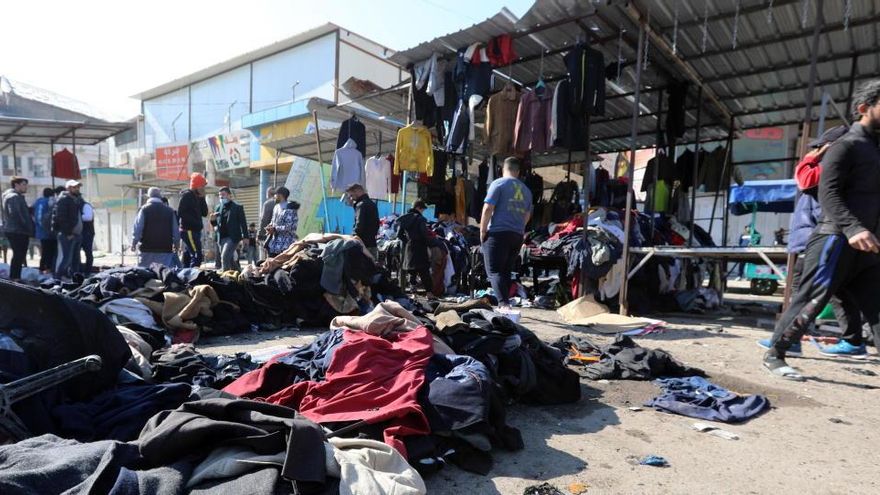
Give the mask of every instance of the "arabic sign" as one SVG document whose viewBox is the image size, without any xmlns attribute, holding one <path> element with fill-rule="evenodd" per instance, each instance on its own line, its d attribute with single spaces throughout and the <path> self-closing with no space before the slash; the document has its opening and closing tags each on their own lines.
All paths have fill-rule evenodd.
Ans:
<svg viewBox="0 0 880 495">
<path fill-rule="evenodd" d="M 207 139 L 208 148 L 214 162 L 215 168 L 218 172 L 233 169 L 249 167 L 250 161 L 250 134 L 246 132 L 214 136 Z"/>
<path fill-rule="evenodd" d="M 158 178 L 170 180 L 188 180 L 188 145 L 176 145 L 174 146 L 162 147 L 156 148 L 155 152 L 156 160 L 156 174 Z"/>
</svg>

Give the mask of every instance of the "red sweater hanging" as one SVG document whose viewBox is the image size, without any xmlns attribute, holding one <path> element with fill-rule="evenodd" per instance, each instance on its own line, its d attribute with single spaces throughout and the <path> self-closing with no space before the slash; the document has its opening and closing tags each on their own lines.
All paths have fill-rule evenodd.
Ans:
<svg viewBox="0 0 880 495">
<path fill-rule="evenodd" d="M 81 179 L 81 175 L 77 157 L 66 148 L 65 148 L 53 155 L 52 176 L 57 178 L 68 179 Z"/>
</svg>

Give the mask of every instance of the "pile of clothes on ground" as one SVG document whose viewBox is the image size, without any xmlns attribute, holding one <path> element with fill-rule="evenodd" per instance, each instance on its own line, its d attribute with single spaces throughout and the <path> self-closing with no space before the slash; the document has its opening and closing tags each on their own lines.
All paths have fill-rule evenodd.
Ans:
<svg viewBox="0 0 880 495">
<path fill-rule="evenodd" d="M 575 215 L 563 222 L 542 227 L 527 234 L 522 255 L 524 264 L 543 259 L 562 259 L 567 263 L 565 273 L 567 277 L 572 296 L 576 297 L 579 292 L 581 267 L 587 270 L 587 277 L 597 300 L 613 308 L 617 307 L 619 294 L 624 276 L 623 271 L 622 249 L 624 238 L 624 218 L 621 210 L 601 207 L 593 210 L 587 215 L 587 238 L 584 242 L 584 214 Z M 717 308 L 721 302 L 717 291 L 701 287 L 707 276 L 717 279 L 721 276 L 718 263 L 689 259 L 662 258 L 654 257 L 640 270 L 630 284 L 629 307 L 637 312 L 668 311 L 706 312 Z M 663 213 L 648 214 L 633 212 L 630 233 L 630 246 L 643 247 L 664 245 L 684 246 L 691 235 L 697 247 L 715 246 L 712 238 L 696 224 L 693 232 L 674 217 Z"/>
<path fill-rule="evenodd" d="M 652 407 L 659 411 L 718 422 L 737 423 L 747 421 L 769 409 L 769 400 L 763 395 L 740 395 L 708 381 L 703 370 L 688 366 L 676 360 L 667 352 L 660 349 L 649 349 L 638 345 L 628 336 L 620 335 L 609 345 L 599 346 L 585 338 L 568 335 L 560 338 L 551 345 L 565 353 L 570 364 L 583 366 L 583 375 L 592 380 L 653 380 L 663 390 L 660 395 L 646 402 L 645 406 Z"/>
<path fill-rule="evenodd" d="M 94 353 L 103 359 L 100 371 L 85 374 L 11 405 L 32 436 L 0 448 L 0 493 L 20 493 L 311 493 L 408 494 L 425 493 L 424 476 L 451 462 L 483 474 L 492 468 L 492 448 L 523 449 L 521 433 L 505 422 L 505 407 L 513 401 L 537 404 L 560 404 L 580 399 L 579 377 L 563 363 L 564 353 L 540 341 L 530 330 L 492 312 L 485 301 L 422 304 L 414 315 L 392 300 L 381 303 L 364 316 L 338 316 L 332 320 L 329 330 L 304 347 L 274 355 L 263 365 L 248 355 L 205 356 L 189 344 L 163 345 L 156 335 L 119 325 L 93 305 L 48 291 L 0 281 L 0 382 L 15 380 Z"/>
<path fill-rule="evenodd" d="M 248 373 L 223 389 L 226 393 L 290 407 L 331 430 L 381 440 L 405 456 L 418 471 L 428 475 L 451 461 L 467 470 L 484 474 L 492 468 L 491 450 L 496 447 L 512 450 L 524 448 L 520 432 L 505 423 L 505 406 L 514 400 L 535 404 L 557 404 L 577 401 L 580 397 L 579 376 L 563 364 L 563 353 L 540 341 L 530 330 L 492 312 L 484 300 L 455 304 L 440 303 L 411 313 L 395 302 L 384 302 L 363 317 L 341 316 L 332 320 L 329 331 L 318 336 L 310 345 L 273 357 L 264 367 Z"/>
<path fill-rule="evenodd" d="M 258 267 L 250 266 L 242 272 L 193 269 L 174 269 L 155 264 L 150 268 L 118 268 L 105 271 L 75 283 L 50 282 L 44 286 L 70 298 L 95 305 L 117 323 L 142 332 L 167 332 L 174 342 L 195 342 L 201 334 L 224 335 L 262 328 L 276 329 L 288 326 L 326 326 L 336 315 L 366 312 L 376 303 L 386 299 L 405 301 L 399 288 L 376 263 L 357 238 L 332 234 L 307 236 L 276 257 L 268 260 Z"/>
</svg>

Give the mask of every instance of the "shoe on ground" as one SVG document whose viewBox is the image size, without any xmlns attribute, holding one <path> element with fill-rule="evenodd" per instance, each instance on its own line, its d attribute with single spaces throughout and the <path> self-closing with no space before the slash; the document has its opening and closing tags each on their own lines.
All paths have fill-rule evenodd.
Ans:
<svg viewBox="0 0 880 495">
<path fill-rule="evenodd" d="M 865 345 L 855 346 L 844 340 L 840 340 L 837 344 L 826 346 L 821 350 L 821 355 L 836 357 L 846 357 L 858 359 L 867 359 L 868 355 L 867 350 Z"/>
<path fill-rule="evenodd" d="M 795 342 L 786 352 L 786 356 L 793 357 L 800 357 L 803 355 L 802 350 L 802 346 L 800 342 Z M 770 343 L 770 339 L 762 339 L 756 342 L 759 346 L 765 349 L 770 349 L 771 345 Z"/>
</svg>

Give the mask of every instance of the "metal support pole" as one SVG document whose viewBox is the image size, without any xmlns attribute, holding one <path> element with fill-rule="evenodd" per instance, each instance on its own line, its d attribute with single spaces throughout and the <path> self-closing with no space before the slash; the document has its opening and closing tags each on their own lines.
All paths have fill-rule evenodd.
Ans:
<svg viewBox="0 0 880 495">
<path fill-rule="evenodd" d="M 653 168 L 650 200 L 652 204 L 645 204 L 645 212 L 651 212 L 652 237 L 653 237 L 655 214 L 654 207 L 657 203 L 656 196 L 657 181 L 659 180 L 659 159 Z M 660 150 L 660 144 L 662 140 L 662 129 L 661 124 L 662 118 L 663 100 L 664 92 L 662 89 L 658 94 L 658 107 L 656 117 L 657 121 L 655 143 L 655 150 Z M 655 151 L 655 157 L 657 156 Z"/>
<path fill-rule="evenodd" d="M 827 91 L 823 91 L 822 94 L 818 120 L 817 135 L 818 136 L 822 135 L 825 130 L 825 123 L 830 96 Z"/>
<path fill-rule="evenodd" d="M 812 34 L 811 49 L 811 57 L 809 81 L 805 97 L 806 105 L 805 112 L 799 156 L 804 156 L 808 150 L 808 143 L 810 139 L 812 123 L 812 110 L 815 87 L 817 79 L 817 65 L 819 36 L 821 32 L 824 22 L 823 8 L 824 0 L 817 0 L 816 9 L 817 9 L 816 20 Z"/>
<path fill-rule="evenodd" d="M 700 158 L 700 147 L 699 143 L 700 139 L 702 120 L 702 86 L 698 86 L 697 96 L 697 100 L 695 140 L 697 144 L 694 145 L 694 157 L 692 171 L 690 211 L 690 227 L 688 237 L 688 246 L 693 247 L 693 235 L 695 224 L 695 217 L 696 193 L 698 178 L 698 173 Z"/>
<path fill-rule="evenodd" d="M 852 96 L 854 91 L 857 74 L 858 60 L 859 54 L 857 53 L 852 56 L 850 77 L 849 81 L 847 94 L 846 105 L 844 111 L 849 113 L 851 112 Z"/>
<path fill-rule="evenodd" d="M 734 121 L 732 116 L 729 122 L 729 131 L 726 145 L 727 149 L 721 175 L 713 199 L 712 212 L 710 216 L 709 232 L 710 238 L 712 235 L 718 199 L 727 169 L 728 165 L 733 163 L 730 159 L 732 150 L 734 135 Z M 722 246 L 726 244 L 726 232 L 722 232 Z M 728 181 L 728 188 L 729 186 L 729 179 Z M 724 199 L 726 200 L 726 195 Z M 724 207 L 726 210 L 726 205 Z"/>
<path fill-rule="evenodd" d="M 590 186 L 589 181 L 592 167 L 591 152 L 591 116 L 588 112 L 585 118 L 584 136 L 585 160 L 582 179 L 584 208 L 583 213 L 584 217 L 583 236 L 584 246 L 589 246 L 588 233 L 588 222 L 590 206 L 589 196 Z M 580 276 L 578 288 L 578 295 L 582 297 L 588 294 L 588 278 L 584 266 L 582 266 L 580 272 Z M 585 258 L 582 263 L 587 263 Z M 571 165 L 569 162 L 569 170 Z"/>
<path fill-rule="evenodd" d="M 50 143 L 49 164 L 49 168 L 51 180 L 52 188 L 55 188 L 54 161 L 54 139 Z"/>
<path fill-rule="evenodd" d="M 324 175 L 324 164 L 320 138 L 320 131 L 318 123 L 317 111 L 312 111 L 318 155 L 320 176 L 321 178 L 322 198 L 324 206 L 324 220 L 323 224 L 324 232 L 329 232 L 329 210 L 327 202 L 327 193 Z"/>
<path fill-rule="evenodd" d="M 640 21 L 637 51 L 637 57 L 634 100 L 631 129 L 631 140 L 630 161 L 628 169 L 628 178 L 626 203 L 624 227 L 623 266 L 623 279 L 619 297 L 621 315 L 628 315 L 628 281 L 625 276 L 629 271 L 630 230 L 632 221 L 631 211 L 633 195 L 632 193 L 636 151 L 638 143 L 638 126 L 640 103 L 640 92 L 644 46 L 645 42 L 645 23 Z"/>
<path fill-rule="evenodd" d="M 14 177 L 19 175 L 18 170 L 16 143 L 14 141 L 12 144 L 13 169 L 13 173 Z"/>
</svg>

